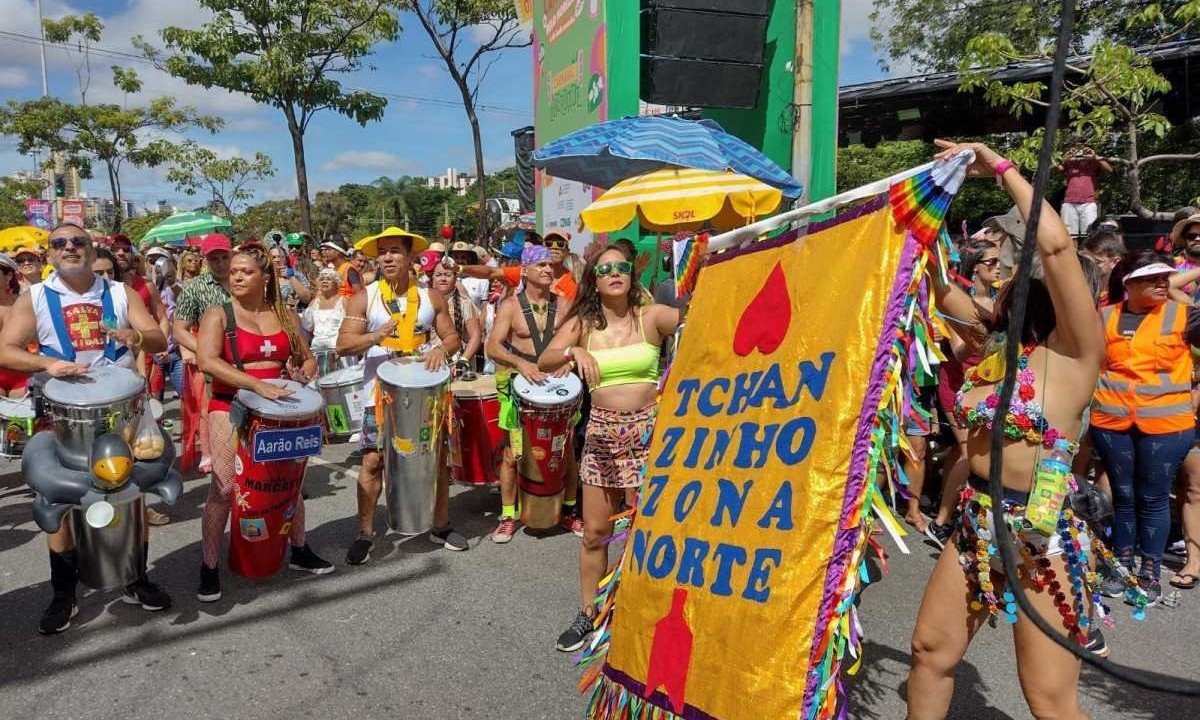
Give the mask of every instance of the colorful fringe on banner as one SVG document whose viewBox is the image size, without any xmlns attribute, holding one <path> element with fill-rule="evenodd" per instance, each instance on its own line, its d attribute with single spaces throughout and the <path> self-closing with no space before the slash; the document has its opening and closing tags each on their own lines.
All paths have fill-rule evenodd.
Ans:
<svg viewBox="0 0 1200 720">
<path fill-rule="evenodd" d="M 703 259 L 707 253 L 708 234 L 694 235 L 686 234 L 677 236 L 672 239 L 673 253 L 673 266 L 676 294 L 676 299 L 683 299 L 694 292 Z"/>
<path fill-rule="evenodd" d="M 738 496 L 704 477 L 703 452 L 685 449 L 683 437 L 695 426 L 722 433 L 720 411 L 707 420 L 679 389 L 704 387 L 703 370 L 726 363 L 737 367 L 717 371 L 717 378 L 743 370 L 770 375 L 778 366 L 766 358 L 779 346 L 811 352 L 811 335 L 798 334 L 823 323 L 796 316 L 791 306 L 765 304 L 764 297 L 790 302 L 786 263 L 797 237 L 794 232 L 710 259 L 701 273 L 678 357 L 664 386 L 658 422 L 637 509 L 620 518 L 615 540 L 627 541 L 620 561 L 599 585 L 597 631 L 579 656 L 581 691 L 592 690 L 586 716 L 590 720 L 833 720 L 848 717 L 841 676 L 860 667 L 862 631 L 854 601 L 867 579 L 867 557 L 878 557 L 886 572 L 886 558 L 870 532 L 873 515 L 905 552 L 902 527 L 889 508 L 882 488 L 907 484 L 897 461 L 907 447 L 903 425 L 918 386 L 930 382 L 940 357 L 932 334 L 925 271 L 932 266 L 945 278 L 952 247 L 940 227 L 949 203 L 965 176 L 965 160 L 954 160 L 894 185 L 890 192 L 825 222 L 810 226 L 801 247 L 815 248 L 819 232 L 843 233 L 849 244 L 830 234 L 824 250 L 802 260 L 837 260 L 867 268 L 872 251 L 890 259 L 873 286 L 841 294 L 838 275 L 792 270 L 838 300 L 878 288 L 884 293 L 862 314 L 882 318 L 861 348 L 832 346 L 820 388 L 809 382 L 810 397 L 774 416 L 768 403 L 735 419 L 741 423 L 811 415 L 814 436 L 827 429 L 811 446 L 812 456 L 788 466 L 738 474 L 741 461 L 759 457 L 730 442 L 721 471 L 732 488 L 749 476 L 755 490 L 799 483 L 797 493 L 787 492 L 788 509 L 798 506 L 784 535 L 769 534 L 783 494 L 754 499 L 749 481 Z M 676 558 L 672 534 L 684 542 L 679 557 L 700 547 L 750 545 L 739 557 L 774 558 L 759 574 L 734 578 L 709 565 L 663 569 Z M 741 500 L 736 513 L 754 519 L 739 526 L 728 503 L 713 500 L 708 493 Z M 853 396 L 821 398 L 827 387 L 857 386 Z M 888 247 L 870 248 L 874 227 L 886 228 Z M 824 572 L 819 595 L 812 594 L 810 577 Z M 735 324 L 734 347 L 749 348 L 723 357 Z M 848 465 L 848 475 L 830 475 L 828 468 Z M 796 351 L 780 360 L 795 367 Z M 879 211 L 889 212 L 889 223 L 879 223 Z M 836 497 L 835 515 L 825 508 Z M 863 335 L 847 332 L 845 343 Z"/>
</svg>

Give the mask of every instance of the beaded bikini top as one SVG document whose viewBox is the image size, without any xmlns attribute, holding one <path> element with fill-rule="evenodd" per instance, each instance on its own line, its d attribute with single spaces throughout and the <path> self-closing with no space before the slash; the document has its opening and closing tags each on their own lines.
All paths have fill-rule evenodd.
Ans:
<svg viewBox="0 0 1200 720">
<path fill-rule="evenodd" d="M 1056 428 L 1051 427 L 1043 412 L 1041 404 L 1036 400 L 1035 375 L 1029 368 L 1029 356 L 1038 345 L 1032 343 L 1023 346 L 1017 360 L 1017 389 L 1003 423 L 1003 434 L 1008 438 L 1041 445 L 1047 449 L 1052 448 L 1058 440 L 1067 440 L 1070 444 L 1072 454 L 1078 450 L 1078 444 Z M 959 422 L 970 428 L 984 427 L 990 430 L 994 425 L 996 412 L 1000 399 L 1000 382 L 1004 373 L 1003 355 L 995 351 L 969 371 L 962 386 L 956 394 L 954 413 Z M 982 382 L 996 383 L 991 393 L 983 400 L 972 407 L 966 407 L 964 400 L 966 394 Z"/>
</svg>

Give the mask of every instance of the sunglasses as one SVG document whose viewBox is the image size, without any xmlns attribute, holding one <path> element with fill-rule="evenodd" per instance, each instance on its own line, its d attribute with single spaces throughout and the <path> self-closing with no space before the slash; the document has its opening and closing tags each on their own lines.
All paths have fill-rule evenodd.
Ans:
<svg viewBox="0 0 1200 720">
<path fill-rule="evenodd" d="M 1200 240 L 1200 232 L 1191 232 L 1181 235 L 1187 241 Z"/>
<path fill-rule="evenodd" d="M 597 277 L 602 277 L 614 274 L 631 275 L 633 268 L 633 263 L 626 261 L 621 261 L 617 262 L 611 262 L 601 263 L 595 266 L 595 273 Z"/>
<path fill-rule="evenodd" d="M 990 268 L 997 267 L 1000 261 L 999 258 L 989 258 L 991 259 L 980 260 L 977 264 L 986 266 Z"/>
<path fill-rule="evenodd" d="M 568 245 L 567 241 L 559 239 L 555 239 L 551 240 L 544 240 L 544 246 L 548 248 L 557 249 L 565 249 Z"/>
<path fill-rule="evenodd" d="M 69 243 L 75 248 L 87 248 L 91 246 L 92 242 L 91 238 L 83 236 L 73 236 L 65 237 L 54 238 L 50 240 L 50 247 L 55 250 L 63 250 Z"/>
<path fill-rule="evenodd" d="M 16 259 L 17 265 L 37 265 L 42 264 L 40 260 L 36 258 L 25 257 Z"/>
</svg>

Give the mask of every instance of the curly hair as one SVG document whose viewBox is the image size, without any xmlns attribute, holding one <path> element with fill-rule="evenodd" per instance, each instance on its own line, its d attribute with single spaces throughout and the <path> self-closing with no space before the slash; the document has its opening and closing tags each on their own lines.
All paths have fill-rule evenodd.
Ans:
<svg viewBox="0 0 1200 720">
<path fill-rule="evenodd" d="M 271 307 L 281 327 L 289 340 L 293 358 L 298 358 L 304 345 L 303 340 L 293 314 L 287 307 L 282 298 L 278 284 L 273 263 L 269 253 L 261 244 L 244 244 L 234 252 L 233 257 L 244 255 L 254 260 L 256 265 L 265 278 L 266 286 L 266 301 Z"/>
<path fill-rule="evenodd" d="M 631 264 L 634 259 L 627 248 L 618 244 L 613 244 L 586 263 L 575 301 L 563 322 L 578 317 L 586 329 L 603 330 L 608 327 L 597 285 L 597 279 L 595 271 L 598 259 L 606 252 L 617 251 Z M 631 280 L 627 296 L 630 308 L 637 308 L 647 303 L 647 294 L 643 290 L 635 273 L 631 273 Z"/>
</svg>

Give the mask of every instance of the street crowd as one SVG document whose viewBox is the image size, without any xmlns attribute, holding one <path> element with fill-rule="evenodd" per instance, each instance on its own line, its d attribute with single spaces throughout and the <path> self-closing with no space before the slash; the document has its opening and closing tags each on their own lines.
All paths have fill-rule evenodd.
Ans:
<svg viewBox="0 0 1200 720">
<path fill-rule="evenodd" d="M 363 368 L 364 413 L 349 442 L 358 443 L 358 527 L 337 558 L 352 567 L 369 561 L 378 530 L 376 511 L 384 485 L 384 452 L 393 439 L 380 436 L 375 384 L 392 358 L 410 356 L 430 371 L 450 368 L 459 381 L 489 378 L 504 439 L 496 460 L 498 520 L 489 540 L 508 544 L 520 527 L 522 456 L 534 452 L 514 385 L 541 386 L 574 375 L 584 389 L 569 418 L 577 427 L 567 448 L 555 528 L 580 536 L 579 608 L 556 644 L 560 651 L 578 650 L 595 629 L 595 588 L 607 571 L 614 516 L 635 505 L 655 416 L 658 387 L 682 313 L 669 282 L 647 289 L 638 281 L 645 268 L 630 242 L 594 243 L 576 256 L 565 233 L 513 230 L 493 245 L 449 237 L 443 244 L 394 227 L 355 242 L 335 235 L 292 247 L 280 235 L 239 243 L 217 232 L 178 247 L 140 248 L 127 236 L 98 237 L 67 223 L 52 230 L 46 248 L 25 247 L 0 260 L 0 387 L 11 397 L 23 397 L 31 375 L 77 375 L 113 341 L 129 349 L 119 361 L 145 376 L 152 396 L 172 391 L 182 402 L 179 466 L 211 477 L 201 532 L 203 559 L 195 577 L 198 601 L 220 602 L 222 549 L 237 480 L 235 398 L 241 389 L 275 401 L 293 392 L 271 381 L 286 377 L 307 385 L 350 364 Z M 910 718 L 945 717 L 956 668 L 976 630 L 996 617 L 1012 623 L 1024 692 L 1035 717 L 1083 717 L 1076 698 L 1080 663 L 1018 616 L 989 532 L 989 507 L 1000 501 L 1016 535 L 1025 588 L 1044 615 L 1091 653 L 1109 654 L 1101 629 L 1110 605 L 1128 603 L 1141 613 L 1164 600 L 1164 585 L 1185 592 L 1200 584 L 1200 451 L 1195 430 L 1199 380 L 1192 360 L 1200 345 L 1200 209 L 1184 207 L 1157 246 L 1129 252 L 1118 221 L 1097 211 L 1094 180 L 1104 165 L 1088 155 L 1068 169 L 1068 202 L 1058 210 L 1042 207 L 1023 337 L 1004 337 L 1033 189 L 1012 163 L 982 145 L 943 144 L 943 152 L 975 151 L 971 175 L 998 179 L 1015 206 L 957 242 L 957 261 L 948 281 L 932 271 L 927 280 L 938 310 L 934 323 L 944 357 L 936 384 L 920 391 L 906 420 L 904 519 L 943 551 L 929 582 L 913 635 L 913 664 L 908 686 Z M 39 626 L 46 635 L 65 631 L 76 609 L 75 544 L 65 528 L 48 536 L 52 597 Z M 430 540 L 452 551 L 470 547 L 452 524 L 447 449 L 442 447 Z M 289 511 L 289 568 L 324 575 L 336 567 L 307 546 L 302 496 Z M 74 322 L 61 333 L 48 302 L 64 307 L 113 305 L 117 322 L 97 334 Z M 1003 459 L 1004 498 L 988 497 L 989 431 L 998 424 L 1009 441 Z M 124 589 L 125 599 L 151 612 L 171 607 L 170 595 L 144 574 Z M 1004 345 L 1019 344 L 1016 388 L 1008 414 L 997 418 Z M 170 509 L 158 505 L 145 510 L 150 524 L 170 523 Z M 1162 565 L 1169 550 L 1187 558 L 1173 573 Z"/>
</svg>

